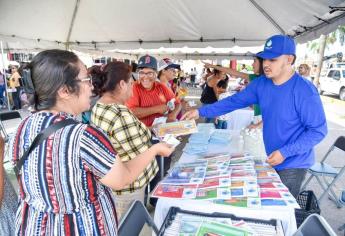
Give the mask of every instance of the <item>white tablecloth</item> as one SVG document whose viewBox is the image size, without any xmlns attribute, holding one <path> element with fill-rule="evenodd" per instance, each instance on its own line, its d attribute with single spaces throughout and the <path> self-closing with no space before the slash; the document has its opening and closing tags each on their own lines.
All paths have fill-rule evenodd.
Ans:
<svg viewBox="0 0 345 236">
<path fill-rule="evenodd" d="M 289 207 L 281 207 L 274 209 L 259 209 L 236 207 L 224 205 L 217 204 L 213 204 L 212 202 L 196 200 L 167 199 L 162 198 L 158 200 L 155 210 L 154 221 L 158 228 L 160 228 L 167 214 L 170 207 L 174 206 L 186 210 L 196 211 L 210 213 L 216 212 L 229 213 L 233 214 L 240 217 L 249 217 L 262 219 L 266 220 L 273 219 L 277 219 L 281 220 L 283 225 L 284 231 L 286 236 L 292 235 L 297 229 L 295 218 L 294 209 Z M 210 146 L 209 151 L 211 153 L 217 153 L 227 151 L 232 152 L 236 152 L 237 143 L 237 139 L 239 132 L 230 131 L 233 137 L 230 146 L 226 147 L 219 145 L 214 145 Z M 195 160 L 197 156 L 189 155 L 183 153 L 179 161 L 180 162 L 190 162 Z"/>
<path fill-rule="evenodd" d="M 227 129 L 234 130 L 240 130 L 243 128 L 245 128 L 250 125 L 253 120 L 254 116 L 254 111 L 251 109 L 239 109 L 227 114 L 228 119 L 227 120 Z"/>
</svg>

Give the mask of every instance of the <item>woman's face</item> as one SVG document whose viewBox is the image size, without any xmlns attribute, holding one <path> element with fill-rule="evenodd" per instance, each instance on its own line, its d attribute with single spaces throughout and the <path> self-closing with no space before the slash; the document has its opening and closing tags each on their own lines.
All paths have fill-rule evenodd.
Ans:
<svg viewBox="0 0 345 236">
<path fill-rule="evenodd" d="M 260 72 L 260 62 L 258 58 L 254 58 L 253 65 L 252 63 L 254 74 L 259 74 Z"/>
<path fill-rule="evenodd" d="M 174 79 L 175 77 L 175 70 L 174 68 L 171 68 L 164 70 L 164 73 L 166 77 L 168 80 L 169 81 Z"/>
<path fill-rule="evenodd" d="M 75 108 L 75 114 L 79 114 L 82 112 L 89 110 L 91 105 L 92 89 L 93 91 L 92 81 L 91 77 L 88 75 L 87 70 L 85 66 L 80 60 L 78 64 L 80 71 L 76 80 L 78 80 L 79 88 L 79 94 L 75 96 L 76 101 L 72 103 L 71 104 L 76 107 Z"/>
<path fill-rule="evenodd" d="M 134 82 L 131 76 L 130 79 L 126 82 L 125 83 L 124 94 L 125 92 L 125 102 L 132 97 L 133 93 L 132 86 L 133 86 L 133 82 Z"/>
</svg>

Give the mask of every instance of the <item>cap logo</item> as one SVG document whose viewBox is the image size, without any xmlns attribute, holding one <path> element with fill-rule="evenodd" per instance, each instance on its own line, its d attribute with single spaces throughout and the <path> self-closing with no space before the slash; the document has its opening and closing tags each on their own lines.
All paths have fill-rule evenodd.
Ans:
<svg viewBox="0 0 345 236">
<path fill-rule="evenodd" d="M 150 57 L 148 56 L 146 57 L 145 58 L 145 64 L 149 64 L 150 62 Z"/>
<path fill-rule="evenodd" d="M 269 39 L 266 43 L 265 47 L 269 49 L 272 48 L 272 41 L 270 40 Z"/>
</svg>

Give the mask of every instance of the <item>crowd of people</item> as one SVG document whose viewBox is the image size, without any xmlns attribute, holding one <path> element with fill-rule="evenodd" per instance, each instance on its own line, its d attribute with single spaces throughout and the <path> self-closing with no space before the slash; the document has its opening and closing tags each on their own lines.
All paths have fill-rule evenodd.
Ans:
<svg viewBox="0 0 345 236">
<path fill-rule="evenodd" d="M 151 129 L 156 118 L 165 117 L 168 123 L 183 119 L 195 119 L 201 116 L 221 129 L 227 129 L 226 113 L 242 108 L 254 105 L 255 115 L 262 116 L 262 122 L 258 122 L 252 129 L 263 125 L 264 141 L 268 157 L 267 162 L 273 166 L 293 195 L 297 196 L 307 170 L 314 162 L 313 146 L 320 142 L 327 132 L 326 120 L 317 90 L 310 82 L 294 71 L 293 66 L 295 59 L 295 43 L 291 38 L 281 35 L 270 37 L 265 45 L 264 50 L 256 55 L 253 63 L 254 75 L 245 70 L 238 71 L 233 69 L 205 63 L 204 85 L 201 97 L 202 108 L 190 110 L 183 98 L 182 75 L 180 66 L 167 59 L 159 61 L 154 57 L 149 55 L 142 56 L 139 60 L 134 73 L 132 67 L 123 62 L 115 61 L 102 66 L 94 66 L 88 69 L 73 52 L 60 50 L 49 50 L 41 52 L 24 68 L 27 72 L 24 85 L 27 91 L 32 91 L 31 98 L 35 111 L 22 121 L 14 137 L 11 141 L 9 154 L 16 166 L 22 158 L 26 158 L 17 176 L 19 187 L 19 203 L 15 211 L 11 207 L 7 213 L 7 218 L 0 215 L 0 224 L 7 224 L 7 227 L 0 227 L 0 235 L 10 235 L 12 230 L 18 235 L 116 235 L 119 220 L 123 217 L 133 201 L 138 200 L 143 202 L 149 189 L 153 189 L 160 179 L 160 173 L 165 173 L 169 167 L 174 148 L 153 138 Z M 14 104 L 18 110 L 21 106 L 19 96 L 22 85 L 20 81 L 23 76 L 14 68 L 10 77 L 11 87 L 17 89 L 12 94 Z M 245 86 L 241 91 L 235 93 L 228 91 L 229 76 L 243 79 Z M 35 139 L 49 128 L 55 128 L 36 148 L 27 153 Z M 6 184 L 6 174 L 0 170 L 0 205 Z M 164 157 L 165 169 L 160 169 L 157 161 Z M 81 114 L 85 115 L 82 123 L 75 118 Z M 1 154 L 4 148 L 0 138 Z M 66 126 L 66 120 L 71 121 Z M 0 165 L 3 159 L 0 155 Z"/>
</svg>

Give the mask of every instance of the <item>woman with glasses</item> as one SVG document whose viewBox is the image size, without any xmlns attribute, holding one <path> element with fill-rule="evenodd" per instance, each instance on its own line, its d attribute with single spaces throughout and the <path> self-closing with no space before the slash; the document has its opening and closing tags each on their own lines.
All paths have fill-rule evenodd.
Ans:
<svg viewBox="0 0 345 236">
<path fill-rule="evenodd" d="M 21 169 L 18 179 L 20 188 L 19 205 L 15 221 L 16 227 L 16 235 L 116 235 L 118 225 L 115 204 L 115 199 L 111 190 L 119 190 L 132 183 L 157 154 L 167 156 L 174 150 L 167 145 L 160 142 L 131 161 L 123 163 L 113 148 L 109 139 L 100 129 L 84 124 L 76 122 L 55 131 L 29 154 Z M 38 53 L 29 65 L 32 81 L 35 91 L 34 97 L 36 112 L 22 121 L 11 144 L 12 148 L 10 152 L 16 164 L 23 154 L 31 145 L 36 136 L 51 125 L 67 119 L 74 120 L 77 115 L 90 108 L 90 102 L 93 87 L 84 65 L 73 52 L 59 50 L 49 50 Z"/>
</svg>

